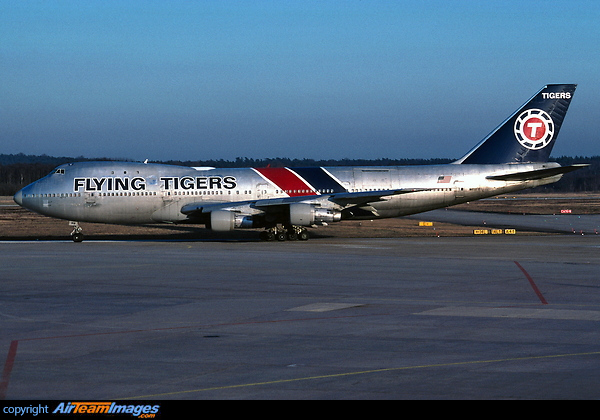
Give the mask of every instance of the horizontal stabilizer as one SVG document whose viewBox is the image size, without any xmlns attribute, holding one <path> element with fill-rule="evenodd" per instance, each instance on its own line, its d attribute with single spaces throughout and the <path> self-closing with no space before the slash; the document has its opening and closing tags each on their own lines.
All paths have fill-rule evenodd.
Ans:
<svg viewBox="0 0 600 420">
<path fill-rule="evenodd" d="M 569 166 L 537 170 L 498 175 L 487 176 L 486 179 L 504 181 L 524 181 L 541 179 L 563 174 L 565 174 L 590 165 L 588 164 L 577 164 Z"/>
</svg>

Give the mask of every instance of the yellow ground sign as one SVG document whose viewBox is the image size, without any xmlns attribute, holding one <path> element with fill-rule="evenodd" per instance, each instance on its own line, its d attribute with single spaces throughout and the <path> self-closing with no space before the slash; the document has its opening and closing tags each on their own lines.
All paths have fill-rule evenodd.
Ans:
<svg viewBox="0 0 600 420">
<path fill-rule="evenodd" d="M 505 230 L 499 229 L 476 229 L 472 232 L 476 235 L 486 235 L 491 233 L 492 234 L 516 234 L 516 230 L 514 229 L 503 229 Z"/>
</svg>

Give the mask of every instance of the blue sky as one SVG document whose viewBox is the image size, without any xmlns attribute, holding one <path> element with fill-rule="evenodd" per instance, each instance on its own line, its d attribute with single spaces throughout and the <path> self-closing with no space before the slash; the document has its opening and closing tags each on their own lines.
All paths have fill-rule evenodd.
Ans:
<svg viewBox="0 0 600 420">
<path fill-rule="evenodd" d="M 552 155 L 600 155 L 600 4 L 597 0 L 533 1 L 283 1 L 151 1 L 16 1 L 0 0 L 0 153 L 16 153 L 160 160 L 186 160 L 278 157 L 328 159 L 357 158 L 459 158 L 546 83 L 578 83 L 578 88 Z"/>
</svg>

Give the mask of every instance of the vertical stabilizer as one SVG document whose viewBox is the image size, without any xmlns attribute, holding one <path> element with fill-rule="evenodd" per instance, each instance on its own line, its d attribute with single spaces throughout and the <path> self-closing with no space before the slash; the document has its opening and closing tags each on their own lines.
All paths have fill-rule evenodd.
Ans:
<svg viewBox="0 0 600 420">
<path fill-rule="evenodd" d="M 485 138 L 479 144 L 463 157 L 454 163 L 462 164 L 492 164 L 538 162 L 547 162 L 577 85 L 573 84 L 553 84 L 546 86 L 533 96 L 530 100 Z"/>
</svg>

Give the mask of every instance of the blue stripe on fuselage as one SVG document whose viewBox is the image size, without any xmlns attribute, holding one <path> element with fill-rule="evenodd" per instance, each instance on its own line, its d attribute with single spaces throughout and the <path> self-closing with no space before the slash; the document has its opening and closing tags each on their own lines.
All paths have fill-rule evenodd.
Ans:
<svg viewBox="0 0 600 420">
<path fill-rule="evenodd" d="M 345 188 L 329 175 L 323 168 L 317 167 L 308 167 L 306 168 L 288 168 L 298 175 L 319 192 L 345 192 Z"/>
</svg>

